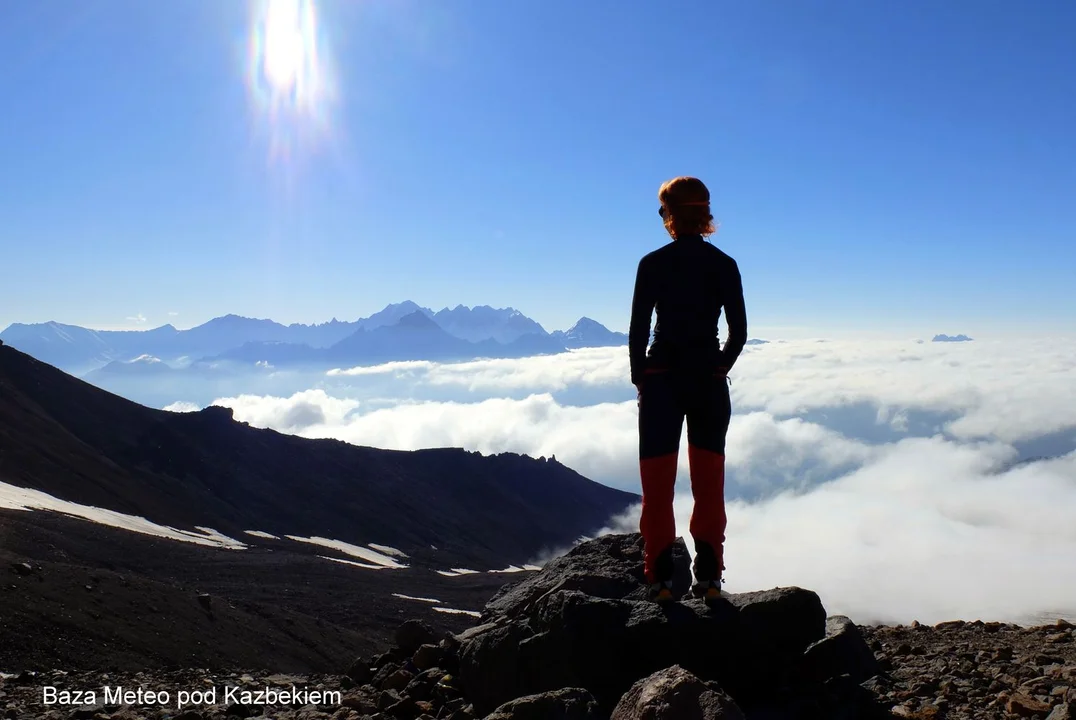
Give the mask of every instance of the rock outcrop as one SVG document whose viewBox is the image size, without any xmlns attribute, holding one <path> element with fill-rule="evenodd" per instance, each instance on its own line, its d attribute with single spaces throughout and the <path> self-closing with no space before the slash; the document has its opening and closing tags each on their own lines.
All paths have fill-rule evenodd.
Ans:
<svg viewBox="0 0 1076 720">
<path fill-rule="evenodd" d="M 864 640 L 862 634 L 854 623 L 846 616 L 834 616 L 827 619 L 825 637 L 811 644 L 803 654 L 803 670 L 806 675 L 820 680 L 847 672 L 857 682 L 863 682 L 878 674 L 881 669 L 873 653 Z"/>
<path fill-rule="evenodd" d="M 585 542 L 536 573 L 503 587 L 487 604 L 476 626 L 455 635 L 438 635 L 428 626 L 411 619 L 397 629 L 394 648 L 373 658 L 356 660 L 347 671 L 348 692 L 344 704 L 363 715 L 384 720 L 608 720 L 692 720 L 766 718 L 880 718 L 874 694 L 862 681 L 886 682 L 873 674 L 875 657 L 854 624 L 842 617 L 828 618 L 816 593 L 796 587 L 729 595 L 711 606 L 692 598 L 661 607 L 645 599 L 640 536 L 610 535 Z M 681 542 L 674 553 L 677 591 L 687 591 L 690 578 L 689 559 Z"/>
<path fill-rule="evenodd" d="M 565 688 L 560 690 L 526 696 L 506 703 L 487 716 L 484 720 L 603 720 L 597 702 L 589 692 L 580 688 Z"/>
<path fill-rule="evenodd" d="M 485 623 L 501 618 L 512 618 L 529 613 L 538 601 L 552 593 L 567 590 L 577 591 L 591 597 L 615 600 L 644 600 L 646 596 L 641 536 L 635 535 L 607 535 L 580 544 L 564 555 L 549 562 L 542 571 L 517 582 L 504 585 L 487 604 L 480 620 Z M 682 595 L 687 592 L 691 581 L 690 558 L 682 540 L 678 540 L 674 547 L 674 593 Z"/>
<path fill-rule="evenodd" d="M 714 691 L 727 693 L 746 710 L 814 705 L 821 711 L 838 712 L 843 706 L 866 712 L 871 698 L 859 685 L 874 656 L 859 634 L 840 619 L 830 621 L 828 635 L 826 613 L 816 593 L 796 587 L 729 595 L 711 607 L 693 598 L 663 607 L 644 600 L 641 570 L 641 537 L 635 534 L 606 536 L 582 544 L 551 563 L 539 573 L 503 589 L 488 604 L 478 626 L 458 636 L 460 680 L 465 694 L 480 716 L 514 698 L 569 687 L 582 687 L 592 693 L 607 716 L 639 680 L 676 666 L 692 674 Z M 686 552 L 681 549 L 676 554 L 676 588 L 686 591 L 690 578 Z"/>
<path fill-rule="evenodd" d="M 622 697 L 613 711 L 611 720 L 745 720 L 743 713 L 733 700 L 715 683 L 702 681 L 679 666 L 672 666 L 639 681 Z"/>
</svg>

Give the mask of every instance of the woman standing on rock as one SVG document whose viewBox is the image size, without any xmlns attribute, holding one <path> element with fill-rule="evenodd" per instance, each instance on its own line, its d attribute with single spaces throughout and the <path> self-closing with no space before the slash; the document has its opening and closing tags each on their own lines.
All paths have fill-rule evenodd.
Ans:
<svg viewBox="0 0 1076 720">
<path fill-rule="evenodd" d="M 645 573 L 652 599 L 660 602 L 672 600 L 673 559 L 671 550 L 676 537 L 673 503 L 681 433 L 686 417 L 690 476 L 694 507 L 689 526 L 696 548 L 693 594 L 709 599 L 720 598 L 725 527 L 724 479 L 725 439 L 732 411 L 727 376 L 747 340 L 746 313 L 740 274 L 736 261 L 704 239 L 715 232 L 708 188 L 696 177 L 678 177 L 661 185 L 659 213 L 672 241 L 644 256 L 639 263 L 634 289 L 629 336 L 631 380 L 638 390 L 640 469 L 643 501 L 640 529 L 644 539 Z M 718 337 L 718 320 L 724 307 L 730 336 L 722 349 Z M 654 339 L 649 348 L 651 316 L 655 309 Z"/>
</svg>

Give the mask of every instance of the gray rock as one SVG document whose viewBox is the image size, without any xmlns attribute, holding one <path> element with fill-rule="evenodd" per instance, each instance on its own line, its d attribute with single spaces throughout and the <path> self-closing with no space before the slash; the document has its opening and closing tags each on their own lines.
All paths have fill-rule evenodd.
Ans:
<svg viewBox="0 0 1076 720">
<path fill-rule="evenodd" d="M 371 662 L 371 668 L 381 669 L 386 664 L 393 661 L 392 653 L 382 653 L 374 656 Z"/>
<path fill-rule="evenodd" d="M 812 643 L 826 636 L 826 612 L 816 592 L 796 588 L 775 588 L 764 591 L 727 595 L 729 602 L 739 610 L 739 619 L 744 626 L 743 630 L 752 642 L 762 644 L 770 661 L 779 661 L 800 655 Z"/>
<path fill-rule="evenodd" d="M 635 683 L 614 708 L 610 720 L 744 720 L 745 716 L 733 700 L 715 682 L 704 682 L 678 665 L 653 674 Z"/>
<path fill-rule="evenodd" d="M 885 698 L 891 694 L 894 689 L 894 683 L 892 679 L 886 675 L 882 674 L 878 674 L 860 684 L 861 688 L 867 692 L 870 697 L 880 700 Z"/>
<path fill-rule="evenodd" d="M 420 620 L 408 620 L 399 626 L 395 635 L 396 644 L 406 656 L 410 656 L 418 650 L 423 644 L 437 644 L 438 638 L 430 625 Z"/>
<path fill-rule="evenodd" d="M 381 687 L 384 690 L 391 690 L 402 691 L 415 678 L 412 672 L 402 669 L 393 673 L 387 677 Z"/>
<path fill-rule="evenodd" d="M 467 705 L 462 708 L 454 711 L 448 716 L 448 720 L 472 720 L 476 717 L 473 705 Z"/>
<path fill-rule="evenodd" d="M 389 662 L 384 664 L 383 664 L 374 676 L 370 683 L 377 688 L 382 689 L 387 679 L 401 668 L 394 663 Z"/>
<path fill-rule="evenodd" d="M 566 688 L 559 690 L 525 696 L 505 703 L 484 719 L 486 720 L 600 720 L 601 716 L 597 702 L 591 693 L 582 688 Z"/>
<path fill-rule="evenodd" d="M 403 698 L 398 691 L 393 689 L 389 689 L 384 691 L 379 695 L 377 703 L 377 709 L 380 711 L 384 711 L 393 706 Z"/>
<path fill-rule="evenodd" d="M 1047 716 L 1046 720 L 1076 720 L 1076 703 L 1063 703 L 1053 707 L 1051 713 Z"/>
<path fill-rule="evenodd" d="M 414 718 L 419 714 L 419 710 L 416 704 L 416 701 L 408 697 L 404 696 L 397 702 L 387 707 L 384 712 L 390 717 L 401 718 Z"/>
<path fill-rule="evenodd" d="M 832 616 L 826 620 L 825 637 L 809 645 L 803 656 L 805 674 L 810 678 L 821 681 L 847 673 L 859 684 L 878 674 L 880 670 L 877 660 L 856 625 L 846 616 Z"/>
<path fill-rule="evenodd" d="M 32 574 L 34 570 L 33 566 L 26 562 L 16 562 L 11 564 L 12 571 L 19 575 L 23 576 Z"/>
<path fill-rule="evenodd" d="M 517 582 L 502 587 L 487 604 L 482 615 L 482 622 L 488 622 L 500 617 L 518 617 L 527 613 L 542 597 L 558 590 L 575 590 L 597 598 L 612 599 L 645 599 L 646 592 L 643 571 L 643 543 L 640 533 L 606 535 L 581 544 L 547 564 L 542 571 Z M 681 596 L 688 591 L 691 581 L 690 558 L 682 539 L 677 539 L 674 549 L 674 594 Z"/>
<path fill-rule="evenodd" d="M 429 699 L 433 696 L 439 680 L 444 676 L 444 672 L 439 668 L 430 668 L 420 673 L 413 678 L 402 691 L 402 694 L 415 700 L 420 701 Z"/>
<path fill-rule="evenodd" d="M 426 670 L 435 667 L 440 663 L 444 656 L 445 652 L 439 645 L 429 644 L 424 644 L 415 651 L 412 660 L 415 666 L 419 670 Z"/>
<path fill-rule="evenodd" d="M 353 661 L 347 672 L 347 676 L 356 683 L 361 685 L 371 681 L 372 675 L 369 665 L 366 660 L 360 657 Z"/>
</svg>

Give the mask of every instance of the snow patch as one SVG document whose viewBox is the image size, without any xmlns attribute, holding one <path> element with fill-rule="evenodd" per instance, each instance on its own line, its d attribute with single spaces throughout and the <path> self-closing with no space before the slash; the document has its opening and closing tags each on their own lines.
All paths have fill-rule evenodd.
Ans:
<svg viewBox="0 0 1076 720">
<path fill-rule="evenodd" d="M 141 363 L 144 364 L 155 364 L 162 363 L 161 359 L 149 354 L 143 354 L 129 361 L 129 364 Z"/>
<path fill-rule="evenodd" d="M 392 596 L 398 598 L 408 600 L 424 602 L 436 604 L 440 603 L 441 601 L 436 599 L 410 596 L 404 594 L 396 593 L 392 593 Z"/>
<path fill-rule="evenodd" d="M 305 537 L 290 535 L 286 535 L 288 539 L 332 548 L 382 567 L 396 569 L 407 567 L 401 564 L 391 557 L 368 548 L 355 545 L 341 541 L 320 537 Z"/>
<path fill-rule="evenodd" d="M 279 537 L 263 531 L 250 530 L 246 530 L 245 533 L 256 537 L 268 539 L 280 539 Z"/>
<path fill-rule="evenodd" d="M 395 548 L 389 546 L 372 543 L 368 543 L 368 547 L 369 547 L 385 555 L 394 557 L 407 558 L 407 554 Z"/>
<path fill-rule="evenodd" d="M 437 573 L 447 577 L 451 577 L 478 573 L 478 571 L 467 569 L 456 568 L 449 570 L 438 570 Z"/>
<path fill-rule="evenodd" d="M 386 566 L 363 563 L 361 563 L 344 559 L 320 555 L 317 557 L 335 562 L 336 562 L 366 569 L 379 570 L 386 569 Z"/>
<path fill-rule="evenodd" d="M 18 487 L 0 482 L 0 508 L 29 511 L 36 510 L 47 510 L 62 513 L 73 517 L 108 526 L 149 535 L 214 547 L 230 549 L 243 549 L 247 547 L 244 543 L 226 536 L 210 528 L 197 527 L 198 532 L 179 529 L 154 523 L 143 517 L 130 515 L 98 507 L 82 505 L 60 499 L 38 490 Z"/>
<path fill-rule="evenodd" d="M 465 610 L 442 607 L 434 607 L 433 609 L 438 612 L 453 614 L 462 614 L 480 618 L 481 613 L 476 611 Z"/>
<path fill-rule="evenodd" d="M 203 526 L 195 526 L 197 530 L 200 530 L 206 537 L 215 541 L 222 546 L 228 543 L 240 541 L 235 541 L 212 528 Z M 246 544 L 239 543 L 240 547 L 245 548 Z"/>
<path fill-rule="evenodd" d="M 534 571 L 541 570 L 541 567 L 536 565 L 527 564 L 520 567 L 521 566 L 512 565 L 507 568 L 500 570 L 490 570 L 489 573 L 514 573 L 528 571 Z"/>
</svg>

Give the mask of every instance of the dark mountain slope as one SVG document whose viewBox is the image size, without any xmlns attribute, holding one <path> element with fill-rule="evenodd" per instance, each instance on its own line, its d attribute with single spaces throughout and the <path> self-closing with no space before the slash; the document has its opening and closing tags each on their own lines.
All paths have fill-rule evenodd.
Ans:
<svg viewBox="0 0 1076 720">
<path fill-rule="evenodd" d="M 142 516 L 154 522 L 187 529 L 203 525 L 244 541 L 244 529 L 305 536 L 316 535 L 358 544 L 373 542 L 392 546 L 412 555 L 412 561 L 441 567 L 462 566 L 485 570 L 525 562 L 546 548 L 564 546 L 600 527 L 636 500 L 636 496 L 593 483 L 561 464 L 507 453 L 490 457 L 451 448 L 406 452 L 354 446 L 336 440 L 308 440 L 234 422 L 229 409 L 212 407 L 197 413 L 172 413 L 143 407 L 85 383 L 9 347 L 0 347 L 0 482 L 38 489 L 63 499 Z"/>
<path fill-rule="evenodd" d="M 358 654 L 387 651 L 395 628 L 406 617 L 419 617 L 442 630 L 461 630 L 475 623 L 470 615 L 437 612 L 435 606 L 477 611 L 509 575 L 488 572 L 449 578 L 421 568 L 386 571 L 362 569 L 316 557 L 322 549 L 299 542 L 236 552 L 136 534 L 49 512 L 0 511 L 0 672 L 58 668 L 145 670 L 169 665 L 220 668 L 272 666 L 280 671 L 340 671 Z M 439 603 L 412 601 L 398 595 L 438 599 Z M 206 605 L 198 597 L 204 593 L 210 596 Z"/>
</svg>

